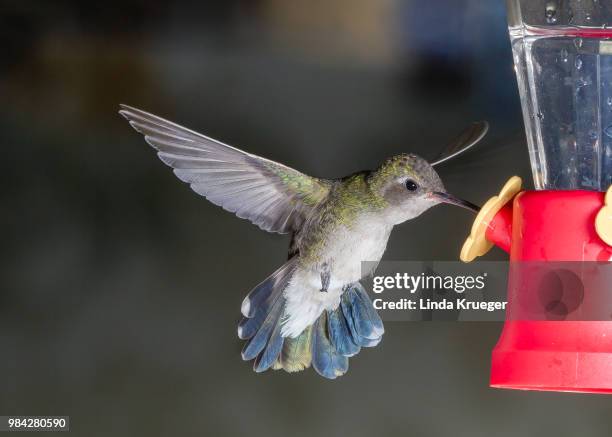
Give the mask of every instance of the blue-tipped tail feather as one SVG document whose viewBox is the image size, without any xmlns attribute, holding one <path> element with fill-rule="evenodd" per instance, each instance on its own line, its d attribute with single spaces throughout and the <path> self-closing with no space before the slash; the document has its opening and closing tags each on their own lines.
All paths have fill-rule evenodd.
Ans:
<svg viewBox="0 0 612 437">
<path fill-rule="evenodd" d="M 312 363 L 315 370 L 322 376 L 329 379 L 334 379 L 344 374 L 348 369 L 348 357 L 339 353 L 329 339 L 326 325 L 327 317 L 327 312 L 323 312 L 314 325 L 314 329 L 312 345 Z"/>
<path fill-rule="evenodd" d="M 336 310 L 327 312 L 328 331 L 331 343 L 339 353 L 347 357 L 350 357 L 357 354 L 361 349 L 360 345 L 355 342 L 349 328 L 348 323 L 340 307 L 339 306 Z"/>
<path fill-rule="evenodd" d="M 307 328 L 296 338 L 282 338 L 281 333 L 281 322 L 285 304 L 283 293 L 295 269 L 295 260 L 290 260 L 266 280 L 257 286 L 245 299 L 242 309 L 244 317 L 239 324 L 238 331 L 239 338 L 249 340 L 243 349 L 242 356 L 245 361 L 255 359 L 254 370 L 260 372 L 273 368 L 293 372 L 303 370 L 311 365 L 320 375 L 333 380 L 348 371 L 348 358 L 358 353 L 362 347 L 373 347 L 379 343 L 384 332 L 384 326 L 365 290 L 359 282 L 347 287 L 342 295 L 340 304 L 334 311 L 324 311 L 313 325 Z"/>
<path fill-rule="evenodd" d="M 292 258 L 278 269 L 271 275 L 251 290 L 242 302 L 241 309 L 242 315 L 246 318 L 253 318 L 260 309 L 270 306 L 279 294 L 284 290 L 294 271 L 297 262 L 297 258 Z"/>
<path fill-rule="evenodd" d="M 340 307 L 348 325 L 353 341 L 360 346 L 369 347 L 376 346 L 380 341 L 384 332 L 384 325 L 362 285 L 358 282 L 349 286 L 342 296 Z"/>
<path fill-rule="evenodd" d="M 254 370 L 260 372 L 267 370 L 274 365 L 280 355 L 285 340 L 280 334 L 281 320 L 284 310 L 285 302 L 283 291 L 291 278 L 296 265 L 296 258 L 290 260 L 250 292 L 244 300 L 242 306 L 243 317 L 238 326 L 238 338 L 248 340 L 242 351 L 242 358 L 247 361 L 255 359 Z"/>
</svg>

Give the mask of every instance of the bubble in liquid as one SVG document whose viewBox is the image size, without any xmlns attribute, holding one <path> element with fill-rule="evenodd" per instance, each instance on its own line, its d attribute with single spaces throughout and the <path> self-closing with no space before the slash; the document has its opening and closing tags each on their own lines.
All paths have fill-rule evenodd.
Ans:
<svg viewBox="0 0 612 437">
<path fill-rule="evenodd" d="M 576 69 L 580 70 L 582 67 L 582 61 L 580 57 L 576 57 L 575 61 L 575 65 Z"/>
<path fill-rule="evenodd" d="M 546 4 L 545 9 L 545 15 L 547 23 L 551 24 L 555 24 L 557 21 L 557 7 L 556 2 L 552 1 L 550 1 Z"/>
<path fill-rule="evenodd" d="M 575 95 L 578 96 L 583 88 L 591 84 L 589 82 L 583 78 L 580 78 L 576 80 L 576 86 Z"/>
<path fill-rule="evenodd" d="M 560 53 L 562 61 L 565 62 L 569 61 L 568 60 L 568 52 L 565 48 L 563 49 L 562 49 Z"/>
<path fill-rule="evenodd" d="M 604 130 L 604 132 L 608 137 L 612 138 L 612 125 L 608 125 Z"/>
<path fill-rule="evenodd" d="M 539 111 L 536 115 L 539 120 L 542 121 L 544 119 L 544 115 L 543 113 Z M 612 129 L 612 126 L 611 127 Z M 611 131 L 612 133 L 612 130 Z"/>
<path fill-rule="evenodd" d="M 607 105 L 610 107 L 612 107 L 612 97 L 608 97 L 606 101 Z"/>
<path fill-rule="evenodd" d="M 598 136 L 597 132 L 592 130 L 593 131 L 590 131 L 588 135 L 591 140 L 595 140 L 599 137 Z"/>
<path fill-rule="evenodd" d="M 577 49 L 580 49 L 582 47 L 583 43 L 583 42 L 582 38 L 575 38 L 574 40 L 574 44 Z"/>
</svg>

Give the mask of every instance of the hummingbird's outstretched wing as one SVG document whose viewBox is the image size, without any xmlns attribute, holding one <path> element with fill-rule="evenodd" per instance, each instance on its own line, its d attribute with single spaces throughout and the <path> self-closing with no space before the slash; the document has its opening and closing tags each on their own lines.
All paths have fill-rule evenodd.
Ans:
<svg viewBox="0 0 612 437">
<path fill-rule="evenodd" d="M 455 157 L 460 154 L 466 151 L 475 145 L 486 135 L 489 126 L 486 121 L 473 122 L 467 129 L 466 129 L 452 142 L 430 163 L 433 166 L 440 164 Z"/>
<path fill-rule="evenodd" d="M 240 150 L 190 130 L 151 114 L 125 105 L 121 105 L 119 113 L 126 118 L 134 129 L 145 136 L 145 140 L 158 151 L 159 158 L 166 164 L 171 167 L 178 178 L 189 184 L 194 191 L 241 218 L 246 218 L 264 230 L 272 232 L 285 233 L 297 230 L 315 206 L 328 195 L 331 185 L 331 181 L 311 177 L 281 164 Z"/>
</svg>

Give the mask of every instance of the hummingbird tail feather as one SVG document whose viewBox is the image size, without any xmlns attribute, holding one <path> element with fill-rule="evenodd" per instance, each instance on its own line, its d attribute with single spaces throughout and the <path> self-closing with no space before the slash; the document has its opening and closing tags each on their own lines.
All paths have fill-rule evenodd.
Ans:
<svg viewBox="0 0 612 437">
<path fill-rule="evenodd" d="M 251 290 L 244 299 L 241 306 L 241 313 L 246 318 L 254 318 L 261 309 L 269 307 L 272 300 L 280 295 L 288 283 L 295 270 L 297 263 L 297 257 L 293 257 L 284 264 L 267 278 Z M 240 336 L 240 329 L 239 334 L 241 339 L 250 338 Z"/>
<path fill-rule="evenodd" d="M 244 300 L 242 306 L 243 317 L 238 326 L 238 337 L 248 341 L 242 351 L 242 358 L 246 361 L 255 359 L 254 368 L 255 372 L 263 372 L 274 365 L 281 353 L 285 339 L 281 336 L 281 319 L 283 314 L 285 303 L 283 292 L 290 280 L 297 264 L 297 258 L 293 257 L 250 292 Z"/>
<path fill-rule="evenodd" d="M 348 322 L 344 315 L 340 306 L 336 310 L 327 312 L 327 326 L 331 344 L 334 346 L 339 353 L 345 356 L 350 357 L 357 354 L 361 349 L 360 344 L 354 340 L 353 334 L 351 333 Z"/>
<path fill-rule="evenodd" d="M 315 333 L 312 348 L 312 360 L 313 366 L 318 373 L 327 378 L 333 379 L 344 374 L 348 369 L 348 358 L 355 355 L 364 347 L 373 347 L 379 343 L 384 333 L 384 326 L 365 290 L 361 284 L 357 282 L 348 287 L 342 296 L 340 305 L 334 311 L 325 311 L 315 323 Z"/>
<path fill-rule="evenodd" d="M 335 310 L 325 310 L 313 324 L 306 328 L 298 337 L 283 337 L 281 333 L 281 322 L 286 302 L 283 291 L 291 279 L 297 265 L 294 257 L 251 291 L 245 300 L 248 304 L 243 304 L 243 318 L 238 327 L 239 338 L 248 340 L 242 352 L 242 359 L 247 360 L 254 360 L 254 370 L 259 373 L 272 368 L 292 372 L 301 371 L 311 366 L 324 378 L 335 379 L 348 371 L 348 358 L 358 353 L 362 347 L 373 347 L 379 343 L 384 332 L 384 326 L 365 290 L 358 281 L 345 289 L 339 305 Z"/>
<path fill-rule="evenodd" d="M 293 338 L 289 337 L 285 337 L 283 349 L 274 366 L 274 369 L 283 369 L 288 372 L 294 372 L 301 371 L 311 366 L 312 358 L 312 345 L 313 331 L 312 326 L 308 326 L 298 337 Z"/>
<path fill-rule="evenodd" d="M 363 286 L 358 281 L 346 289 L 341 299 L 340 307 L 348 326 L 353 342 L 359 346 L 366 347 L 372 347 L 377 345 L 381 340 L 384 333 L 384 325 L 373 305 Z"/>
<path fill-rule="evenodd" d="M 296 338 L 285 338 L 282 352 L 274 366 L 275 370 L 282 368 L 289 372 L 303 370 L 311 365 L 321 376 L 331 379 L 335 379 L 348 371 L 348 359 L 358 353 L 362 347 L 372 347 L 377 345 L 380 341 L 384 332 L 384 326 L 362 285 L 356 282 L 346 289 L 342 297 L 341 303 L 336 309 L 331 311 L 327 310 L 322 313 L 314 324 L 306 329 Z"/>
<path fill-rule="evenodd" d="M 324 311 L 312 327 L 314 331 L 312 345 L 312 364 L 314 369 L 322 376 L 329 379 L 334 379 L 342 375 L 348 371 L 348 357 L 341 354 L 330 340 L 327 321 L 328 319 L 328 312 Z"/>
</svg>

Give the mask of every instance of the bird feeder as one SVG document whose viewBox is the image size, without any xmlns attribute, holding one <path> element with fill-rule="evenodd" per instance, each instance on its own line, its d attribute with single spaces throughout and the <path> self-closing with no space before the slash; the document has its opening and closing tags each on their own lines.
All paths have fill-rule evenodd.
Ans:
<svg viewBox="0 0 612 437">
<path fill-rule="evenodd" d="M 598 280 L 596 267 L 612 260 L 612 92 L 612 30 L 612 2 L 521 0 L 508 0 L 509 29 L 535 187 L 534 191 L 522 191 L 520 178 L 512 177 L 498 194 L 483 206 L 462 249 L 461 260 L 468 262 L 484 254 L 495 244 L 509 253 L 510 265 L 506 319 L 501 336 L 493 351 L 490 384 L 494 387 L 516 389 L 612 393 L 612 312 L 608 311 L 607 294 L 612 295 L 612 280 Z M 542 278 L 554 278 L 552 289 Z"/>
</svg>

